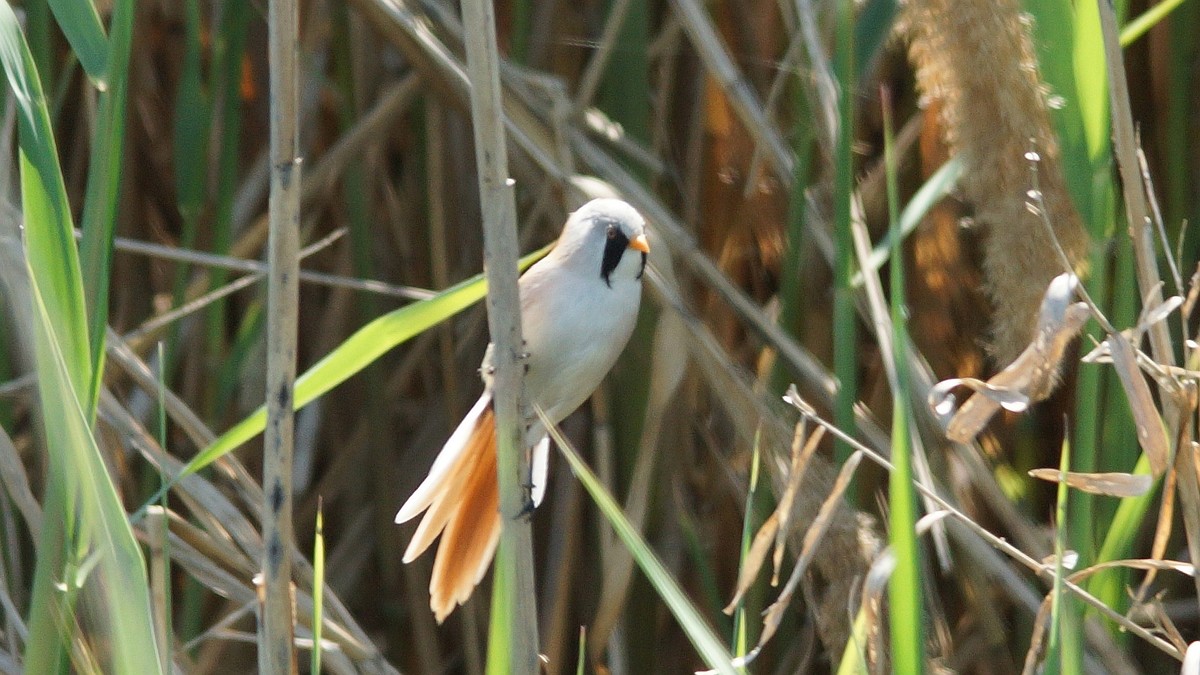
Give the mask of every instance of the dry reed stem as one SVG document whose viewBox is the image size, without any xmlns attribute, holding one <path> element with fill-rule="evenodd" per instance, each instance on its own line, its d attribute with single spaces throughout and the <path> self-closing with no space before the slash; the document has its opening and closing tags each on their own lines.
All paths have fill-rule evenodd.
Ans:
<svg viewBox="0 0 1200 675">
<path fill-rule="evenodd" d="M 344 172 L 349 163 L 362 155 L 369 144 L 378 142 L 379 138 L 414 101 L 419 91 L 420 79 L 415 75 L 409 75 L 390 88 L 387 94 L 329 149 L 302 177 L 301 205 L 306 208 L 328 193 L 335 182 Z M 256 217 L 244 228 L 238 228 L 241 234 L 229 251 L 229 257 L 243 259 L 257 256 L 267 237 L 269 225 L 269 217 Z M 131 345 L 136 352 L 143 353 L 153 341 L 161 337 L 166 323 L 151 318 L 147 322 L 152 328 L 142 327 Z M 183 296 L 190 301 L 203 297 L 209 289 L 209 273 L 203 270 L 194 276 Z"/>
<path fill-rule="evenodd" d="M 116 236 L 113 247 L 118 251 L 137 253 L 161 259 L 192 263 L 204 266 L 253 274 L 258 278 L 267 272 L 267 265 L 258 261 L 185 249 Z M 423 300 L 437 295 L 433 290 L 392 284 L 386 282 L 302 269 L 299 274 L 300 281 L 342 289 L 359 291 L 412 300 Z M 310 246 L 300 252 L 301 259 L 325 247 L 344 234 L 345 229 L 334 231 L 320 241 L 316 247 Z"/>
<path fill-rule="evenodd" d="M 1109 83 L 1114 149 L 1120 171 L 1128 225 L 1136 262 L 1135 270 L 1144 307 L 1156 307 L 1162 304 L 1162 287 L 1148 211 L 1149 200 L 1138 157 L 1139 150 L 1132 117 L 1131 106 L 1122 53 L 1119 43 L 1115 12 L 1109 1 L 1097 0 Z M 1200 482 L 1196 469 L 1200 454 L 1192 440 L 1191 413 L 1195 408 L 1195 383 L 1188 389 L 1170 387 L 1167 379 L 1159 380 L 1162 414 L 1175 456 L 1174 463 L 1188 550 L 1192 560 L 1200 559 Z M 1170 367 L 1177 363 L 1166 321 L 1155 321 L 1147 328 L 1155 362 Z M 1193 575 L 1193 580 L 1200 603 L 1200 575 Z M 1157 435 L 1158 429 L 1142 427 L 1139 439 L 1148 432 Z M 1142 389 L 1147 389 L 1139 371 L 1135 374 Z M 1137 401 L 1131 400 L 1137 414 Z"/>
<path fill-rule="evenodd" d="M 21 514 L 32 537 L 36 540 L 41 528 L 42 509 L 30 486 L 29 478 L 21 461 L 20 456 L 11 438 L 5 430 L 0 427 L 0 479 L 7 492 L 7 497 L 13 501 Z"/>
<path fill-rule="evenodd" d="M 721 41 L 706 10 L 695 0 L 672 0 L 671 5 L 708 70 L 724 92 L 739 118 L 757 145 L 764 149 L 779 179 L 786 182 L 791 180 L 796 160 L 773 125 L 752 87 L 735 65 Z"/>
<path fill-rule="evenodd" d="M 255 527 L 234 502 L 209 481 L 197 475 L 190 475 L 175 483 L 175 494 L 183 500 L 191 517 L 199 521 L 201 527 L 172 519 L 172 538 L 170 548 L 172 560 L 198 575 L 197 579 L 220 593 L 252 603 L 255 596 L 250 580 L 265 549 Z M 184 466 L 183 462 L 166 452 L 129 412 L 108 391 L 102 391 L 99 413 L 101 419 L 112 425 L 124 443 L 135 450 L 168 480 L 176 480 Z M 340 649 L 368 672 L 395 673 L 355 621 L 339 598 L 331 590 L 325 589 L 325 620 L 329 629 L 327 637 L 337 643 Z M 298 581 L 305 585 L 298 589 L 296 600 L 301 608 L 311 607 L 311 596 L 306 592 L 311 586 L 312 571 L 300 552 L 293 547 Z M 311 611 L 297 616 L 302 625 L 307 625 L 311 616 Z M 142 534 L 149 526 L 143 521 L 135 525 Z M 197 554 L 189 554 L 182 544 L 187 542 Z M 260 491 L 257 500 L 246 500 L 256 504 L 262 503 Z M 239 482 L 251 479 L 239 473 Z M 213 580 L 224 580 L 213 586 Z"/>
<path fill-rule="evenodd" d="M 1153 307 L 1162 303 L 1162 293 L 1155 252 L 1154 241 L 1147 210 L 1148 201 L 1137 157 L 1137 146 L 1123 56 L 1119 43 L 1115 13 L 1111 3 L 1104 0 L 1096 0 L 1098 4 L 1108 80 L 1114 150 L 1120 172 L 1128 225 L 1136 260 L 1135 268 L 1141 297 L 1145 300 L 1145 306 Z M 1155 359 L 1162 364 L 1175 365 L 1174 352 L 1165 322 L 1151 326 L 1150 339 Z"/>
<path fill-rule="evenodd" d="M 175 493 L 183 499 L 193 517 L 204 523 L 207 531 L 214 533 L 218 541 L 227 540 L 247 557 L 246 578 L 253 572 L 252 560 L 261 555 L 264 548 L 256 527 L 234 501 L 201 477 L 192 474 L 176 484 Z M 166 453 L 125 408 L 106 391 L 102 393 L 100 413 L 103 418 L 115 427 L 126 443 L 141 452 L 146 460 L 169 481 L 175 480 L 183 466 L 183 462 Z M 326 588 L 326 620 L 339 622 L 352 641 L 341 648 L 357 660 L 376 664 L 380 672 L 391 672 L 378 651 L 352 617 L 338 596 Z M 133 353 L 120 337 L 110 330 L 107 345 L 110 363 L 120 366 L 133 380 L 135 384 L 151 395 L 157 391 L 158 381 L 151 369 Z M 220 459 L 214 467 L 233 487 L 239 502 L 257 516 L 263 498 L 258 483 L 245 471 L 236 458 L 230 455 Z M 177 395 L 169 390 L 164 393 L 164 403 L 169 419 L 183 431 L 194 445 L 202 448 L 215 440 L 215 435 Z M 293 547 L 294 573 L 301 583 L 311 586 L 312 570 L 302 552 Z M 300 616 L 302 623 L 308 618 Z"/>
<path fill-rule="evenodd" d="M 535 672 L 538 664 L 536 594 L 533 575 L 532 536 L 529 519 L 520 518 L 530 495 L 521 487 L 529 473 L 523 420 L 527 420 L 522 361 L 523 344 L 517 266 L 518 255 L 517 217 L 513 184 L 510 180 L 495 25 L 495 10 L 489 0 L 465 0 L 462 7 L 470 89 L 469 93 L 484 236 L 485 273 L 488 283 L 487 301 L 489 330 L 492 342 L 493 394 L 496 439 L 495 445 L 501 528 L 495 564 L 496 591 L 508 594 L 492 604 L 514 613 L 499 620 L 508 624 L 508 645 L 489 645 L 489 654 L 504 655 L 506 664 L 490 663 L 489 668 L 501 667 L 513 673 Z M 501 631 L 491 631 L 493 637 L 501 636 Z"/>
<path fill-rule="evenodd" d="M 262 528 L 264 544 L 258 658 L 260 673 L 284 675 L 296 670 L 292 580 L 294 419 L 293 403 L 299 320 L 299 265 L 301 173 L 298 112 L 299 92 L 298 60 L 299 56 L 298 3 L 294 0 L 270 0 L 268 10 L 270 89 L 270 179 L 268 265 L 266 400 L 267 419 L 264 431 L 263 475 L 262 480 L 264 494 Z"/>
<path fill-rule="evenodd" d="M 855 294 L 861 313 L 866 314 L 877 344 L 891 392 L 899 391 L 901 364 L 895 361 L 893 343 L 894 333 L 891 316 L 878 271 L 868 272 L 871 249 L 869 236 L 862 216 L 861 201 L 856 195 L 851 226 L 856 259 L 864 282 L 860 291 Z M 909 432 L 914 474 L 918 481 L 930 487 L 935 485 L 925 445 L 914 420 Z M 914 393 L 921 388 L 923 379 L 930 377 L 924 360 L 909 341 L 905 346 L 903 371 Z M 936 520 L 932 526 L 934 534 L 933 539 L 938 560 L 943 570 L 949 570 L 951 563 L 948 543 L 944 525 Z M 914 411 L 923 407 L 914 403 L 924 399 L 910 394 L 910 401 L 893 401 L 893 405 L 909 406 Z M 933 502 L 923 495 L 918 495 L 926 512 L 931 513 L 935 510 Z M 916 417 L 926 417 L 928 413 L 915 412 Z"/>
</svg>

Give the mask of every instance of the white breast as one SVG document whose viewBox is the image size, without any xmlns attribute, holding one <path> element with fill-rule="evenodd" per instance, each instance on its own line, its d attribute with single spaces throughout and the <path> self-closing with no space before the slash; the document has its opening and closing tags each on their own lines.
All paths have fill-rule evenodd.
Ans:
<svg viewBox="0 0 1200 675">
<path fill-rule="evenodd" d="M 529 356 L 526 377 L 526 392 L 529 400 L 537 402 L 552 420 L 560 421 L 581 405 L 599 385 L 624 348 L 635 325 L 640 301 L 641 281 L 629 278 L 614 278 L 610 288 L 600 278 L 559 269 L 550 274 L 529 277 L 522 282 L 523 329 Z"/>
</svg>

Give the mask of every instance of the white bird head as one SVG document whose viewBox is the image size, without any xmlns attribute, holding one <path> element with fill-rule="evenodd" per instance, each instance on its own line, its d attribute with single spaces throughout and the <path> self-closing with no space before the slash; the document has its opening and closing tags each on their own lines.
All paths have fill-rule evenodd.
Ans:
<svg viewBox="0 0 1200 675">
<path fill-rule="evenodd" d="M 639 212 L 621 199 L 602 198 L 592 200 L 571 214 L 551 255 L 558 259 L 559 264 L 582 274 L 593 275 L 611 287 L 614 281 L 634 281 L 641 278 L 649 249 L 645 234 L 645 221 Z"/>
</svg>

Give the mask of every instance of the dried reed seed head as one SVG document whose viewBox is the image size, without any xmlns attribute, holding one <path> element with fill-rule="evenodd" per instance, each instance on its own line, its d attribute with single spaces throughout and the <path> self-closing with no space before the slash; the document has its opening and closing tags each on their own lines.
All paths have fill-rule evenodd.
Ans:
<svg viewBox="0 0 1200 675">
<path fill-rule="evenodd" d="M 1051 129 L 1048 109 L 1049 91 L 1039 78 L 1030 30 L 1031 21 L 1015 0 L 917 0 L 907 5 L 903 24 L 910 38 L 910 56 L 916 66 L 918 83 L 924 97 L 938 99 L 940 118 L 948 144 L 964 161 L 964 175 L 960 182 L 961 196 L 975 208 L 975 220 L 987 226 L 983 264 L 986 287 L 994 307 L 990 352 L 1002 366 L 1014 360 L 1032 339 L 1041 297 L 1049 281 L 1063 270 L 1041 214 L 1026 209 L 1026 193 L 1032 185 L 1029 152 L 1036 152 L 1040 187 L 1053 232 L 1074 266 L 1081 264 L 1088 241 L 1065 188 L 1059 162 L 1059 147 Z"/>
</svg>

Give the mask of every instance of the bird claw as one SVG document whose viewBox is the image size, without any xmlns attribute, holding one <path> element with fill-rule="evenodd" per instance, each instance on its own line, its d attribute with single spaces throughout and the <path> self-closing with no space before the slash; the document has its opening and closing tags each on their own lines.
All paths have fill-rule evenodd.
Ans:
<svg viewBox="0 0 1200 675">
<path fill-rule="evenodd" d="M 515 517 L 514 520 L 522 520 L 525 522 L 529 522 L 536 507 L 536 505 L 531 497 L 527 494 L 522 508 Z"/>
<path fill-rule="evenodd" d="M 531 475 L 521 483 L 524 499 L 522 508 L 518 513 L 514 519 L 523 519 L 528 522 L 537 505 L 534 501 L 532 495 L 532 491 L 534 487 Z"/>
</svg>

